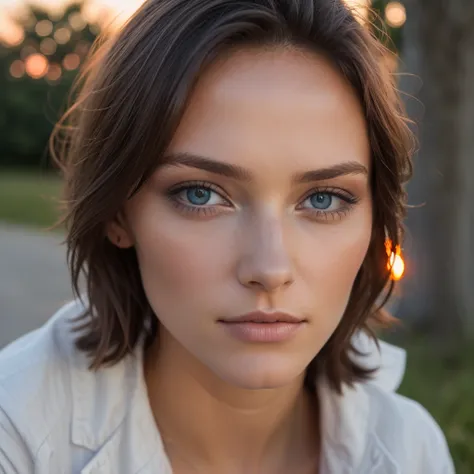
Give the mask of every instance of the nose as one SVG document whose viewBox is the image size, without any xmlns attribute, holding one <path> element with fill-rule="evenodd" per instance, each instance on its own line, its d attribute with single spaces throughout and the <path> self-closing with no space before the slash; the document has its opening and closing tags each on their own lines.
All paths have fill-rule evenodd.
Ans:
<svg viewBox="0 0 474 474">
<path fill-rule="evenodd" d="M 290 250 L 285 243 L 281 221 L 280 223 L 277 219 L 273 219 L 269 222 L 262 222 L 252 225 L 253 229 L 248 228 L 242 240 L 243 244 L 242 256 L 239 261 L 238 268 L 238 278 L 241 284 L 246 287 L 273 293 L 292 284 L 294 280 L 294 274 L 291 263 Z"/>
</svg>

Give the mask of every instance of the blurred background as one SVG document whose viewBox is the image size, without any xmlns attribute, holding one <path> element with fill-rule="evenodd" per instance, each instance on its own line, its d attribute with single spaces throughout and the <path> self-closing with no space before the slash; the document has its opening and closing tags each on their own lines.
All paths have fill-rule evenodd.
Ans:
<svg viewBox="0 0 474 474">
<path fill-rule="evenodd" d="M 346 0 L 389 48 L 386 58 L 401 92 L 421 145 L 415 160 L 415 176 L 408 186 L 410 208 L 407 220 L 407 233 L 403 249 L 388 249 L 387 258 L 394 263 L 393 278 L 401 281 L 389 309 L 403 322 L 396 331 L 385 336 L 408 349 L 408 371 L 400 392 L 422 402 L 440 423 L 448 439 L 459 474 L 474 474 L 474 251 L 474 125 L 474 0 Z M 0 347 L 44 322 L 64 302 L 71 298 L 61 230 L 47 231 L 56 220 L 61 181 L 49 161 L 47 142 L 53 126 L 65 108 L 70 87 L 94 40 L 101 31 L 111 32 L 122 24 L 142 2 L 138 0 L 89 0 L 70 3 L 63 0 L 46 0 L 30 3 L 20 0 L 0 0 Z"/>
</svg>

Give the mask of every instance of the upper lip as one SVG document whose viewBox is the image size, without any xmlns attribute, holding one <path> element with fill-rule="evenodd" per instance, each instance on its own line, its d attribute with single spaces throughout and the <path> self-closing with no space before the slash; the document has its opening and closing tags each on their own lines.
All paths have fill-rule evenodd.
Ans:
<svg viewBox="0 0 474 474">
<path fill-rule="evenodd" d="M 221 322 L 230 323 L 255 322 L 254 323 L 262 322 L 263 323 L 274 323 L 278 322 L 295 323 L 300 323 L 306 320 L 284 312 L 278 311 L 267 312 L 263 311 L 253 311 L 234 318 L 220 320 Z"/>
</svg>

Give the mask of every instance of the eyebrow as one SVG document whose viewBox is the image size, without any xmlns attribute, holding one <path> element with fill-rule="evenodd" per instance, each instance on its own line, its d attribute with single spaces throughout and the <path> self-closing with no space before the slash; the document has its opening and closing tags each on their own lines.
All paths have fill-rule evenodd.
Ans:
<svg viewBox="0 0 474 474">
<path fill-rule="evenodd" d="M 252 176 L 249 170 L 238 165 L 224 163 L 210 158 L 185 152 L 166 154 L 162 166 L 186 166 L 199 169 L 240 181 L 251 181 Z M 351 161 L 336 164 L 333 166 L 307 171 L 293 175 L 292 180 L 295 183 L 307 183 L 317 181 L 324 181 L 347 175 L 368 175 L 368 168 L 359 162 Z"/>
<path fill-rule="evenodd" d="M 201 156 L 185 152 L 178 153 L 173 153 L 165 155 L 163 166 L 186 166 L 199 169 L 240 181 L 251 181 L 251 173 L 243 167 L 236 165 L 232 165 Z"/>
<path fill-rule="evenodd" d="M 321 181 L 328 180 L 347 175 L 363 175 L 368 176 L 368 171 L 367 167 L 358 162 L 350 161 L 336 164 L 336 165 L 320 169 L 312 170 L 297 174 L 293 177 L 293 181 L 297 183 L 306 183 L 316 181 Z"/>
</svg>

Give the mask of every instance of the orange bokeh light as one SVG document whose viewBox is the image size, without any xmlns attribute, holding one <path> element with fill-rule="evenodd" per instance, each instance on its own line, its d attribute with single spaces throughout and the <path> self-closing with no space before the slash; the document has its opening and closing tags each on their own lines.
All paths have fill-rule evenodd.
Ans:
<svg viewBox="0 0 474 474">
<path fill-rule="evenodd" d="M 57 48 L 57 43 L 51 38 L 46 38 L 41 41 L 40 45 L 40 49 L 43 54 L 47 55 L 51 55 L 55 53 Z"/>
<path fill-rule="evenodd" d="M 56 30 L 54 34 L 54 38 L 58 44 L 65 44 L 70 40 L 71 36 L 71 32 L 68 28 L 64 27 L 62 27 L 57 30 Z"/>
<path fill-rule="evenodd" d="M 387 269 L 390 270 L 391 275 L 391 279 L 396 281 L 400 280 L 403 276 L 405 271 L 405 263 L 401 255 L 401 249 L 399 245 L 395 246 L 395 251 L 393 251 L 393 244 L 391 240 L 387 239 L 385 243 L 386 252 L 389 259 L 387 265 Z"/>
<path fill-rule="evenodd" d="M 70 71 L 78 68 L 80 64 L 80 56 L 76 53 L 69 53 L 64 57 L 63 61 L 63 65 L 65 69 Z"/>
<path fill-rule="evenodd" d="M 53 82 L 58 80 L 61 78 L 62 74 L 62 70 L 59 64 L 50 64 L 48 70 L 46 77 L 48 80 Z"/>
<path fill-rule="evenodd" d="M 76 31 L 80 31 L 84 29 L 87 24 L 86 20 L 83 17 L 80 12 L 75 12 L 71 14 L 70 14 L 68 18 L 69 24 L 71 25 L 72 29 Z"/>
<path fill-rule="evenodd" d="M 53 30 L 53 25 L 51 21 L 46 19 L 38 22 L 35 27 L 35 30 L 38 35 L 43 37 L 47 36 L 51 34 Z"/>
<path fill-rule="evenodd" d="M 86 56 L 89 50 L 91 45 L 86 41 L 79 41 L 76 46 L 75 48 L 75 52 L 81 56 Z"/>
<path fill-rule="evenodd" d="M 405 6 L 401 3 L 397 1 L 393 1 L 388 3 L 385 9 L 385 19 L 389 26 L 396 28 L 400 28 L 405 24 L 407 16 Z"/>
<path fill-rule="evenodd" d="M 19 28 L 12 28 L 10 31 L 6 32 L 1 31 L 4 33 L 4 39 L 7 45 L 13 47 L 13 46 L 17 46 L 21 44 L 25 38 L 25 34 L 23 30 Z"/>
<path fill-rule="evenodd" d="M 10 67 L 10 73 L 12 77 L 16 78 L 20 78 L 24 75 L 25 71 L 25 65 L 23 61 L 21 60 L 17 60 L 13 61 Z"/>
<path fill-rule="evenodd" d="M 42 77 L 47 73 L 48 69 L 48 62 L 47 58 L 43 55 L 38 53 L 36 53 L 27 57 L 25 62 L 26 66 L 26 71 L 29 76 L 35 79 L 38 79 Z"/>
</svg>

